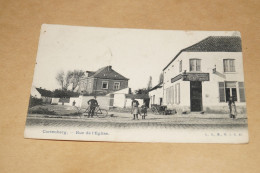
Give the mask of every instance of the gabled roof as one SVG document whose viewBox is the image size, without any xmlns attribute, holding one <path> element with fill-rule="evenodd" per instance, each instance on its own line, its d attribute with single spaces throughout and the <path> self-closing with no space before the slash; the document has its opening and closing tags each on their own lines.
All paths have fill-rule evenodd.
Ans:
<svg viewBox="0 0 260 173">
<path fill-rule="evenodd" d="M 242 52 L 241 39 L 239 36 L 210 36 L 193 45 L 183 49 L 174 57 L 171 61 L 163 70 L 165 70 L 179 55 L 183 52 Z"/>
<path fill-rule="evenodd" d="M 183 51 L 190 52 L 240 52 L 242 51 L 241 42 L 241 38 L 237 36 L 211 36 L 191 46 L 184 49 Z"/>
<path fill-rule="evenodd" d="M 149 90 L 149 92 L 159 88 L 162 88 L 162 83 L 157 84 L 155 87 L 154 87 Z"/>
<path fill-rule="evenodd" d="M 92 74 L 91 73 L 89 77 L 99 78 L 106 79 L 124 80 L 130 80 L 117 72 L 113 70 L 111 66 L 107 66 L 102 68 L 101 68 Z"/>
<path fill-rule="evenodd" d="M 42 95 L 40 96 L 48 97 L 52 97 L 53 96 L 53 92 L 51 91 L 40 88 L 36 88 L 36 90 Z"/>
</svg>

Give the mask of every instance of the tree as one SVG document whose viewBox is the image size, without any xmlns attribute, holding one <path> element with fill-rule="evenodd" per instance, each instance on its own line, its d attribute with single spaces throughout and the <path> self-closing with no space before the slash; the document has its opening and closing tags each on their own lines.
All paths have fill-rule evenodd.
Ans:
<svg viewBox="0 0 260 173">
<path fill-rule="evenodd" d="M 147 88 L 149 91 L 152 87 L 152 76 L 150 76 L 149 79 L 148 83 Z"/>
<path fill-rule="evenodd" d="M 70 84 L 72 84 L 72 91 L 78 86 L 80 78 L 84 75 L 84 72 L 81 70 L 75 70 L 73 71 L 68 71 L 65 76 L 65 74 L 64 71 L 61 71 L 57 74 L 56 79 L 60 85 L 62 90 L 67 90 Z"/>
<path fill-rule="evenodd" d="M 79 85 L 79 81 L 80 79 L 84 74 L 85 73 L 81 70 L 74 70 L 73 75 L 73 79 L 72 77 L 71 83 L 73 84 L 72 86 L 72 90 L 73 92 L 75 88 Z"/>
<path fill-rule="evenodd" d="M 64 89 L 64 81 L 65 83 L 64 78 L 65 76 L 64 71 L 60 71 L 56 76 L 56 79 L 60 85 L 62 90 Z"/>
<path fill-rule="evenodd" d="M 80 94 L 72 91 L 63 90 L 57 89 L 53 92 L 53 96 L 57 98 L 65 98 L 74 97 L 78 97 L 79 95 Z"/>
<path fill-rule="evenodd" d="M 73 72 L 72 71 L 68 71 L 66 74 L 66 76 L 64 84 L 64 89 L 67 90 L 69 85 L 70 85 L 73 78 Z"/>
<path fill-rule="evenodd" d="M 159 77 L 159 83 L 163 83 L 164 77 L 163 72 L 162 72 Z"/>
<path fill-rule="evenodd" d="M 135 94 L 148 94 L 148 89 L 146 88 L 141 88 L 143 89 L 139 89 L 135 90 Z"/>
</svg>

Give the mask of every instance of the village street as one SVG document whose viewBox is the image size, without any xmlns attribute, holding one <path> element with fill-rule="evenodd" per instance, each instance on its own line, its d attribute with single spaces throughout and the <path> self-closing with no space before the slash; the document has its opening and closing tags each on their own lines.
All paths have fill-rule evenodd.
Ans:
<svg viewBox="0 0 260 173">
<path fill-rule="evenodd" d="M 109 112 L 109 116 L 102 118 L 95 117 L 91 118 L 76 116 L 60 116 L 50 115 L 28 114 L 26 125 L 29 126 L 48 126 L 57 127 L 55 126 L 64 127 L 88 127 L 117 128 L 165 128 L 180 128 L 211 129 L 226 129 L 243 128 L 247 127 L 247 120 L 244 115 L 238 115 L 236 119 L 231 119 L 225 114 L 202 114 L 166 115 L 161 115 L 149 114 L 144 121 L 140 116 L 138 120 L 132 120 L 132 114 L 128 113 Z"/>
</svg>

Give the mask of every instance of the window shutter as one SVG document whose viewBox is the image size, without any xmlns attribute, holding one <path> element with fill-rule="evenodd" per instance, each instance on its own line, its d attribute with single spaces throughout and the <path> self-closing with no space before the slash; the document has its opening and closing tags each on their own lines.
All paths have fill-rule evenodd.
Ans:
<svg viewBox="0 0 260 173">
<path fill-rule="evenodd" d="M 172 97 L 172 101 L 171 101 L 173 105 L 174 103 L 174 87 L 172 85 L 171 89 L 172 91 L 171 95 L 172 93 L 171 99 Z"/>
<path fill-rule="evenodd" d="M 166 101 L 168 105 L 169 103 L 169 88 L 167 88 L 166 91 Z"/>
<path fill-rule="evenodd" d="M 225 102 L 225 83 L 223 82 L 219 82 L 219 101 L 221 102 Z"/>
<path fill-rule="evenodd" d="M 245 102 L 245 93 L 244 86 L 244 82 L 238 82 L 239 86 L 239 92 L 240 98 L 240 102 Z"/>
<path fill-rule="evenodd" d="M 180 84 L 176 85 L 178 86 L 178 105 L 180 102 Z"/>
<path fill-rule="evenodd" d="M 178 104 L 177 95 L 178 95 L 177 90 L 177 84 L 175 84 L 175 103 Z"/>
</svg>

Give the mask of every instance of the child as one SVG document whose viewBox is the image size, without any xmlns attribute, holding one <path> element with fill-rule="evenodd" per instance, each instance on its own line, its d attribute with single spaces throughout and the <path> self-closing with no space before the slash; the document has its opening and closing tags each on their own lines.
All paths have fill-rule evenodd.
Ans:
<svg viewBox="0 0 260 173">
<path fill-rule="evenodd" d="M 142 119 L 145 119 L 145 116 L 147 116 L 147 107 L 144 103 L 141 107 L 141 111 Z"/>
</svg>

